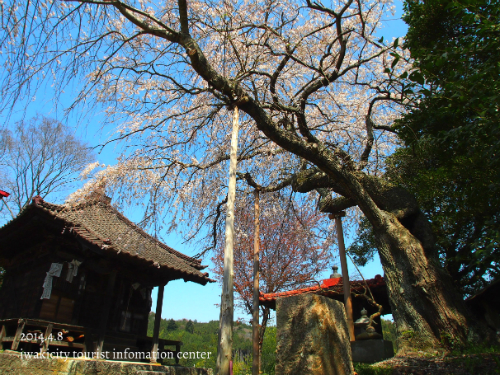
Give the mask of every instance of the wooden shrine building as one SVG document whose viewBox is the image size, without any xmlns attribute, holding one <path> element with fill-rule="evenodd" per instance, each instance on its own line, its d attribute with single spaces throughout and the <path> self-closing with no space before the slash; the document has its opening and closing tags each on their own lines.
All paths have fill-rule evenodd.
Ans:
<svg viewBox="0 0 500 375">
<path fill-rule="evenodd" d="M 392 312 L 388 296 L 386 283 L 382 276 L 376 275 L 373 279 L 361 280 L 354 280 L 350 281 L 351 294 L 359 296 L 352 299 L 354 321 L 362 317 L 361 310 L 366 309 L 368 316 L 378 312 L 378 308 L 370 303 L 360 295 L 367 293 L 369 288 L 372 297 L 378 305 L 382 306 L 382 315 L 391 314 Z M 305 288 L 300 289 L 268 294 L 260 293 L 259 298 L 259 304 L 270 308 L 276 311 L 276 299 L 303 294 L 318 294 L 338 301 L 344 303 L 343 281 L 339 274 L 339 277 L 334 277 L 323 280 L 319 283 Z M 382 335 L 382 329 L 379 316 L 375 320 L 375 330 Z"/>
<path fill-rule="evenodd" d="M 211 281 L 199 260 L 189 257 L 161 243 L 128 220 L 110 204 L 110 198 L 95 192 L 87 201 L 72 207 L 51 204 L 38 197 L 14 219 L 0 229 L 0 266 L 5 269 L 3 284 L 0 289 L 0 349 L 29 350 L 36 346 L 38 350 L 47 351 L 63 350 L 67 347 L 86 353 L 122 352 L 127 349 L 131 352 L 155 353 L 169 350 L 164 345 L 174 345 L 178 353 L 181 342 L 158 340 L 158 335 L 164 286 L 171 280 L 181 279 L 204 285 Z M 147 337 L 148 316 L 151 309 L 151 292 L 155 286 L 159 288 L 154 337 Z"/>
</svg>

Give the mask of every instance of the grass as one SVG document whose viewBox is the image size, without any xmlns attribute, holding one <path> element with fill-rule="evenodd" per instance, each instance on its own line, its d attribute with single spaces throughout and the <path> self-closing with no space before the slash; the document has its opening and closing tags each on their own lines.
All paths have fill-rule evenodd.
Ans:
<svg viewBox="0 0 500 375">
<path fill-rule="evenodd" d="M 497 363 L 497 368 L 487 374 L 500 374 L 500 360 L 498 355 L 494 355 L 488 356 L 491 354 L 500 354 L 500 347 L 496 346 L 478 345 L 470 345 L 464 349 L 451 351 L 449 355 L 451 361 L 455 363 L 471 373 L 475 372 L 475 369 L 479 366 L 484 362 L 485 357 L 490 357 Z"/>
<path fill-rule="evenodd" d="M 440 374 L 470 374 L 493 375 L 500 375 L 500 347 L 488 345 L 476 345 L 470 344 L 466 348 L 461 350 L 457 349 L 447 352 L 446 356 L 442 352 L 426 352 L 418 351 L 414 353 L 408 353 L 409 357 L 425 359 L 420 365 L 416 364 L 410 366 L 428 366 L 432 363 L 435 370 Z M 373 364 L 354 363 L 354 369 L 358 375 L 392 375 L 395 369 L 403 369 L 405 365 L 397 364 L 388 365 L 384 367 L 373 366 Z M 434 372 L 425 372 L 430 375 Z M 421 370 L 429 371 L 423 368 Z"/>
<path fill-rule="evenodd" d="M 360 363 L 354 363 L 354 368 L 355 372 L 359 375 L 392 375 L 393 373 L 393 368 L 391 367 L 373 367 L 372 368 L 370 364 Z"/>
</svg>

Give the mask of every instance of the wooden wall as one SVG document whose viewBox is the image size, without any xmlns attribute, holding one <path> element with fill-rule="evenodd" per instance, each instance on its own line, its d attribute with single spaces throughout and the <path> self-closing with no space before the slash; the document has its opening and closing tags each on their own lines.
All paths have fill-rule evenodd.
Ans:
<svg viewBox="0 0 500 375">
<path fill-rule="evenodd" d="M 21 317 L 32 318 L 37 317 L 38 309 L 43 288 L 42 287 L 45 275 L 50 266 L 49 260 L 38 259 L 21 263 L 7 269 L 4 278 L 4 282 L 0 291 L 0 319 L 17 318 Z"/>
<path fill-rule="evenodd" d="M 133 284 L 138 283 L 125 272 L 118 272 L 112 296 L 106 295 L 109 277 L 113 264 L 102 261 L 96 253 L 89 257 L 84 257 L 76 245 L 72 248 L 66 245 L 51 249 L 34 249 L 37 256 L 27 257 L 20 257 L 19 261 L 6 269 L 3 286 L 0 290 L 0 319 L 19 318 L 31 318 L 78 325 L 95 329 L 99 328 L 101 316 L 101 311 L 107 299 L 111 298 L 111 307 L 106 330 L 141 335 L 147 335 L 147 321 L 151 306 L 151 287 L 146 287 L 141 283 L 134 288 Z M 60 277 L 53 277 L 51 298 L 42 300 L 43 283 L 51 263 L 63 263 L 63 269 Z M 74 259 L 82 261 L 77 274 L 70 283 L 66 279 L 68 271 L 68 262 Z"/>
</svg>

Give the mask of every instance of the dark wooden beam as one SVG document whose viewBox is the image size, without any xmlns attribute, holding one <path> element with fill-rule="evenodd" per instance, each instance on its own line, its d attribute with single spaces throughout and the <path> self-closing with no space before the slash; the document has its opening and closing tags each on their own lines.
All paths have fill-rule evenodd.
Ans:
<svg viewBox="0 0 500 375">
<path fill-rule="evenodd" d="M 106 291 L 106 297 L 104 305 L 100 315 L 99 336 L 97 348 L 98 357 L 99 359 L 103 347 L 110 310 L 113 298 L 113 292 L 116 279 L 117 271 L 113 270 L 109 276 L 108 283 Z"/>
<path fill-rule="evenodd" d="M 180 350 L 181 346 L 179 342 L 178 344 L 177 342 L 176 347 L 175 361 L 178 366 L 179 363 L 179 355 L 181 348 Z"/>
<path fill-rule="evenodd" d="M 11 346 L 11 350 L 17 350 L 21 339 L 21 336 L 23 332 L 26 322 L 24 319 L 19 319 L 18 324 L 18 325 L 14 339 Z"/>
<path fill-rule="evenodd" d="M 41 352 L 43 353 L 47 352 L 50 343 L 50 339 L 49 338 L 52 332 L 53 327 L 53 323 L 49 323 L 45 331 L 45 340 L 42 344 Z"/>
<path fill-rule="evenodd" d="M 84 352 L 89 353 L 95 352 L 94 339 L 93 330 L 90 328 L 85 328 L 84 337 Z"/>
<path fill-rule="evenodd" d="M 2 325 L 0 331 L 0 350 L 3 350 L 3 339 L 6 335 L 6 332 L 5 325 Z"/>
<path fill-rule="evenodd" d="M 156 309 L 154 326 L 153 337 L 153 343 L 151 353 L 151 357 L 150 361 L 153 363 L 157 363 L 157 355 L 159 339 L 159 333 L 161 318 L 163 300 L 164 290 L 164 285 L 160 285 L 158 288 L 157 304 Z"/>
</svg>

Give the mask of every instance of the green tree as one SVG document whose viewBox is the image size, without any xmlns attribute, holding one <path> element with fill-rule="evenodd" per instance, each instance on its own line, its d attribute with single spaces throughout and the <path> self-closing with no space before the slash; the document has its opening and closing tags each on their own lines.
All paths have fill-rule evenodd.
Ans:
<svg viewBox="0 0 500 375">
<path fill-rule="evenodd" d="M 389 320 L 383 319 L 381 319 L 382 330 L 384 339 L 385 340 L 392 341 L 394 350 L 397 351 L 397 332 L 396 328 L 395 323 Z"/>
<path fill-rule="evenodd" d="M 500 277 L 500 239 L 498 227 L 500 216 L 500 196 L 497 191 L 499 179 L 497 170 L 487 166 L 480 153 L 466 157 L 463 152 L 451 149 L 447 150 L 423 138 L 396 151 L 389 159 L 387 176 L 394 182 L 414 193 L 421 209 L 429 219 L 436 238 L 436 246 L 442 266 L 446 268 L 464 297 L 471 295 L 486 285 L 490 279 Z M 357 238 L 348 250 L 356 263 L 363 265 L 371 258 L 376 250 L 375 240 L 371 227 L 367 221 L 363 220 L 360 225 Z"/>
<path fill-rule="evenodd" d="M 499 109 L 500 91 L 499 81 L 500 73 L 500 33 L 498 27 L 500 19 L 499 1 L 480 0 L 476 1 L 434 0 L 424 2 L 410 0 L 405 3 L 406 14 L 404 18 L 409 27 L 405 45 L 415 60 L 415 67 L 419 73 L 414 80 L 426 84 L 420 87 L 416 82 L 409 98 L 419 100 L 415 106 L 410 105 L 408 114 L 397 122 L 396 130 L 404 145 L 388 159 L 386 176 L 393 182 L 406 188 L 416 196 L 421 210 L 430 219 L 440 260 L 464 295 L 470 295 L 485 285 L 489 279 L 500 277 L 500 232 L 497 224 L 500 218 L 500 170 L 498 150 L 500 145 Z M 349 249 L 361 265 L 373 254 L 374 236 L 366 222 L 360 226 L 358 239 Z"/>
<path fill-rule="evenodd" d="M 394 179 L 416 194 L 421 208 L 429 218 L 436 237 L 436 245 L 443 265 L 451 275 L 465 297 L 470 295 L 485 286 L 490 278 L 497 278 L 500 274 L 500 236 L 498 224 L 500 218 L 498 186 L 500 180 L 497 170 L 489 166 L 479 154 L 467 156 L 460 152 L 446 151 L 421 139 L 410 146 L 400 150 L 391 157 L 389 173 Z"/>
<path fill-rule="evenodd" d="M 263 373 L 269 375 L 274 375 L 275 371 L 276 357 L 276 336 L 277 328 L 274 326 L 267 329 L 265 333 L 262 348 L 262 352 L 261 356 L 262 368 Z"/>
<path fill-rule="evenodd" d="M 497 224 L 500 218 L 500 161 L 498 153 L 500 146 L 499 108 L 500 98 L 500 29 L 500 5 L 498 1 L 483 0 L 465 1 L 448 0 L 416 1 L 410 0 L 405 3 L 406 13 L 404 19 L 409 25 L 406 44 L 426 84 L 412 97 L 422 99 L 398 122 L 397 131 L 405 146 L 389 158 L 389 178 L 416 194 L 421 208 L 430 219 L 436 237 L 440 259 L 465 296 L 485 286 L 487 281 L 500 276 L 500 231 Z"/>
<path fill-rule="evenodd" d="M 460 123 L 463 129 L 456 128 L 458 133 L 480 134 L 477 128 L 479 124 L 486 127 L 479 130 L 492 130 L 496 123 L 496 133 L 498 137 L 498 110 L 500 99 L 500 67 L 498 63 L 500 56 L 500 34 L 498 26 L 500 19 L 500 5 L 498 0 L 433 0 L 429 1 L 407 0 L 405 4 L 406 13 L 403 19 L 409 26 L 405 46 L 410 50 L 412 58 L 416 59 L 415 65 L 423 75 L 428 86 L 422 93 L 428 98 L 440 100 L 441 109 L 469 118 L 470 122 Z M 424 110 L 429 102 L 424 102 L 420 108 Z"/>
<path fill-rule="evenodd" d="M 186 331 L 192 334 L 194 333 L 194 324 L 192 320 L 189 320 L 186 325 L 185 327 L 185 331 Z"/>
<path fill-rule="evenodd" d="M 470 295 L 492 278 L 498 278 L 500 258 L 499 249 L 500 237 L 498 228 L 500 187 L 499 163 L 500 135 L 499 119 L 500 35 L 499 31 L 500 7 L 498 0 L 432 0 L 426 1 L 406 0 L 404 20 L 410 25 L 405 44 L 415 61 L 412 73 L 402 73 L 401 78 L 407 79 L 408 113 L 392 128 L 402 141 L 402 146 L 387 160 L 386 171 L 387 180 L 413 193 L 417 198 L 419 209 L 400 221 L 417 236 L 434 245 L 427 248 L 427 252 L 434 252 L 464 296 Z M 361 265 L 372 255 L 376 245 L 374 232 L 366 222 L 360 226 L 357 240 L 348 250 Z M 409 219 L 411 215 L 416 217 L 423 212 L 430 221 L 435 238 L 412 224 Z"/>
<path fill-rule="evenodd" d="M 373 231 L 373 229 L 369 222 L 364 218 L 362 218 L 359 223 L 356 237 L 353 243 L 348 247 L 348 252 L 354 262 L 359 266 L 365 266 L 368 261 L 372 260 L 374 255 L 376 252 L 376 240 Z"/>
<path fill-rule="evenodd" d="M 82 79 L 84 83 L 76 101 L 106 106 L 111 120 L 123 123 L 116 136 L 120 139 L 144 135 L 139 148 L 124 157 L 120 167 L 110 169 L 99 177 L 120 186 L 121 191 L 134 191 L 134 198 L 141 199 L 150 194 L 151 211 L 163 206 L 182 211 L 190 220 L 194 228 L 188 235 L 199 233 L 202 223 L 212 224 L 221 214 L 219 202 L 226 195 L 220 172 L 226 160 L 227 109 L 238 105 L 246 131 L 239 154 L 241 167 L 260 183 L 278 188 L 288 186 L 301 193 L 321 192 L 320 210 L 329 214 L 357 205 L 373 226 L 393 305 L 399 306 L 394 315 L 400 329 L 417 329 L 431 343 L 438 345 L 442 331 L 463 342 L 469 334 L 481 334 L 451 282 L 437 265 L 437 255 L 429 238 L 429 225 L 408 193 L 377 177 L 379 158 L 385 155 L 382 131 L 390 128 L 400 92 L 384 71 L 396 62 L 390 54 L 395 44 L 386 45 L 373 35 L 383 16 L 386 4 L 378 1 L 353 1 L 325 4 L 316 1 L 244 2 L 164 2 L 79 0 L 74 2 L 26 2 L 10 0 L 3 3 L 5 18 L 0 39 L 4 64 L 1 104 L 10 107 L 25 94 L 30 98 L 46 78 L 53 77 L 60 93 L 67 79 Z"/>
<path fill-rule="evenodd" d="M 432 169 L 444 165 L 449 169 L 456 165 L 461 166 L 461 172 L 472 167 L 481 167 L 481 170 L 498 169 L 500 158 L 498 151 L 500 144 L 499 108 L 500 104 L 500 36 L 500 4 L 498 0 L 433 0 L 424 2 L 408 0 L 405 4 L 406 12 L 404 19 L 409 25 L 405 46 L 409 49 L 425 85 L 413 95 L 413 99 L 421 99 L 399 123 L 398 134 L 407 146 L 433 155 L 426 161 Z M 491 175 L 486 175 L 490 195 L 499 188 L 498 179 L 492 181 Z"/>
<path fill-rule="evenodd" d="M 178 326 L 177 328 L 177 322 L 176 324 L 175 320 L 171 319 L 168 321 L 167 330 L 168 332 L 177 330 Z"/>
</svg>

